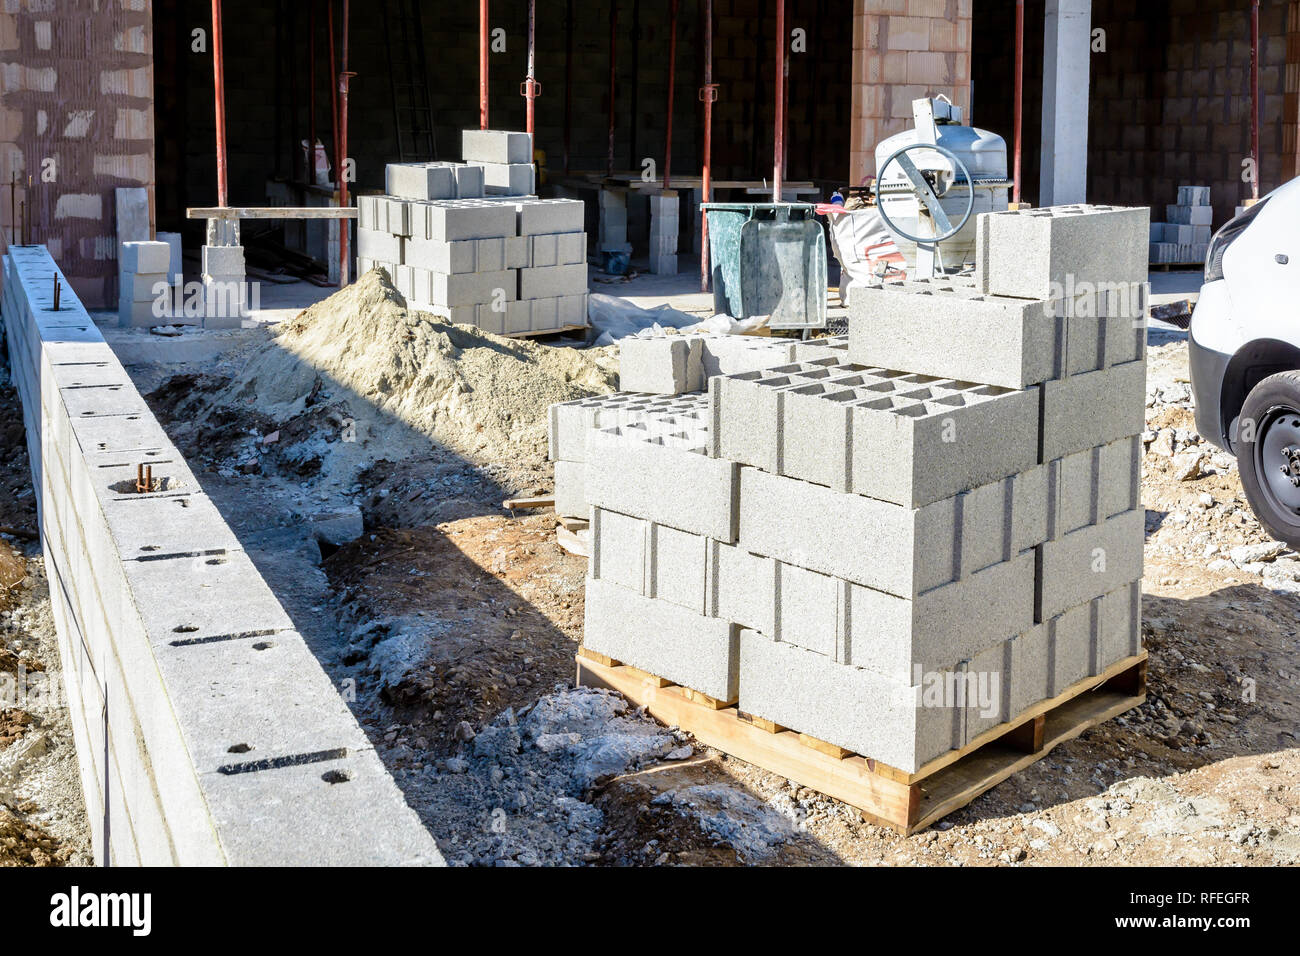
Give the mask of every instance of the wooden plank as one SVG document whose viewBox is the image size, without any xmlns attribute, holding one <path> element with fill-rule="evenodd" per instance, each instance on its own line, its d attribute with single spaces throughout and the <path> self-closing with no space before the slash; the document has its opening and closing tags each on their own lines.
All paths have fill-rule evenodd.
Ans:
<svg viewBox="0 0 1300 956">
<path fill-rule="evenodd" d="M 703 707 L 714 710 L 719 710 L 736 705 L 738 700 L 734 699 L 725 701 L 686 687 L 679 688 L 688 699 Z"/>
<path fill-rule="evenodd" d="M 534 330 L 511 333 L 507 333 L 504 337 L 513 338 L 532 338 L 553 335 L 565 334 L 580 330 L 585 331 L 590 327 L 587 325 L 567 325 L 556 329 Z"/>
<path fill-rule="evenodd" d="M 503 500 L 502 508 L 511 511 L 517 509 L 524 510 L 554 507 L 555 500 L 553 495 L 547 496 L 521 497 Z"/>
<path fill-rule="evenodd" d="M 589 529 L 591 523 L 586 519 L 580 519 L 557 515 L 556 520 L 561 526 L 570 531 L 575 533 Z"/>
<path fill-rule="evenodd" d="M 578 657 L 604 666 L 610 668 L 621 666 L 621 663 L 605 655 L 585 647 L 579 647 L 577 654 Z"/>
<path fill-rule="evenodd" d="M 764 718 L 741 711 L 738 711 L 738 719 L 754 727 L 767 733 L 779 733 L 789 729 L 765 718 Z"/>
<path fill-rule="evenodd" d="M 354 219 L 358 217 L 358 209 L 354 206 L 343 207 L 333 206 L 305 207 L 289 207 L 191 207 L 186 210 L 186 218 L 203 220 L 214 219 Z"/>
<path fill-rule="evenodd" d="M 577 556 L 586 558 L 590 558 L 590 550 L 588 542 L 576 532 L 561 526 L 556 528 L 556 535 L 557 543 L 566 551 Z"/>
<path fill-rule="evenodd" d="M 1042 749 L 1044 740 L 1045 715 L 1038 715 L 1006 734 L 1001 740 L 1008 746 L 1026 753 L 1035 753 Z"/>
<path fill-rule="evenodd" d="M 853 755 L 853 751 L 838 746 L 809 735 L 800 733 L 799 738 L 802 744 L 838 760 L 842 760 Z"/>
</svg>

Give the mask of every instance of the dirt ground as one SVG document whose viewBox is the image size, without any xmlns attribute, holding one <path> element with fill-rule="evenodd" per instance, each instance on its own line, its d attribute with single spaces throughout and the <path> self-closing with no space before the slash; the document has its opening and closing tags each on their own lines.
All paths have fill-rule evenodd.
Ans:
<svg viewBox="0 0 1300 956">
<path fill-rule="evenodd" d="M 573 654 L 582 637 L 584 561 L 557 546 L 550 512 L 505 514 L 499 506 L 505 493 L 536 492 L 547 477 L 542 461 L 493 468 L 438 452 L 387 462 L 381 448 L 343 503 L 267 455 L 256 482 L 238 473 L 227 446 L 178 429 L 203 483 L 241 531 L 241 514 L 281 514 L 276 535 L 244 526 L 252 553 L 332 675 L 358 689 L 353 707 L 395 777 L 454 865 L 588 864 L 1114 865 L 1300 862 L 1300 716 L 1297 705 L 1300 556 L 1270 545 L 1246 507 L 1233 460 L 1199 440 L 1192 423 L 1184 341 L 1154 338 L 1150 351 L 1143 487 L 1148 529 L 1143 631 L 1151 657 L 1148 702 L 1068 743 L 927 831 L 907 838 L 865 822 L 856 810 L 665 729 L 612 693 L 573 689 Z M 356 505 L 365 516 L 365 534 L 340 548 L 304 546 L 303 508 Z M 261 433 L 277 424 L 233 416 L 221 424 L 225 434 Z M 175 406 L 174 385 L 149 397 L 165 421 Z M 138 369 L 141 381 L 162 381 L 157 369 Z"/>
<path fill-rule="evenodd" d="M 74 744 L 61 692 L 59 656 L 43 563 L 37 542 L 36 510 L 19 403 L 13 388 L 0 384 L 0 521 L 0 865 L 87 865 L 93 862 Z M 7 371 L 0 362 L 0 381 L 7 380 Z"/>
</svg>

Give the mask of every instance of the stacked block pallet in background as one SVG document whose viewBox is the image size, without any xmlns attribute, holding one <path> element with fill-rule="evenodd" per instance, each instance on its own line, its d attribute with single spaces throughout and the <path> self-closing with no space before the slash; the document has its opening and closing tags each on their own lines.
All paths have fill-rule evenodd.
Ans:
<svg viewBox="0 0 1300 956">
<path fill-rule="evenodd" d="M 1177 204 L 1165 206 L 1168 222 L 1150 223 L 1149 258 L 1151 265 L 1175 265 L 1202 266 L 1205 261 L 1212 232 L 1213 210 L 1210 203 L 1210 186 L 1179 186 Z"/>
<path fill-rule="evenodd" d="M 466 130 L 464 136 L 465 163 L 391 164 L 386 171 L 387 196 L 363 196 L 358 199 L 358 271 L 384 267 L 410 304 L 457 322 L 502 335 L 532 335 L 587 327 L 587 276 L 583 202 L 533 197 L 534 173 L 527 134 L 501 131 Z"/>
<path fill-rule="evenodd" d="M 582 479 L 592 518 L 584 651 L 606 680 L 629 667 L 681 689 L 681 696 L 769 729 L 786 728 L 826 751 L 868 757 L 873 781 L 883 773 L 912 785 L 1085 693 L 1140 663 L 1140 585 L 1144 524 L 1138 491 L 1145 385 L 1145 210 L 1065 207 L 981 216 L 979 262 L 974 280 L 900 284 L 857 294 L 849 339 L 797 345 L 792 361 L 708 378 L 708 418 L 649 413 L 648 421 L 611 428 L 589 420 Z M 693 344 L 669 340 L 635 347 L 627 370 L 668 390 L 698 382 Z M 1140 679 L 1100 706 L 1062 711 L 1073 724 L 1053 730 L 1052 742 L 1138 702 Z M 883 812 L 875 783 L 865 784 L 848 800 L 898 826 L 912 827 L 926 814 Z M 796 764 L 757 762 L 810 784 Z"/>
</svg>

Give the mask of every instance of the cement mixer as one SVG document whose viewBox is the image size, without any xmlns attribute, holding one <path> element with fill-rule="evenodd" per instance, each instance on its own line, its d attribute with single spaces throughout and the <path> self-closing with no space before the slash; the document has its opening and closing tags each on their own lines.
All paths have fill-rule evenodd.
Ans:
<svg viewBox="0 0 1300 956">
<path fill-rule="evenodd" d="M 1008 209 L 1007 153 L 1005 139 L 988 131 L 961 125 L 962 111 L 943 97 L 913 100 L 914 128 L 885 139 L 876 148 L 877 177 L 875 190 L 880 216 L 906 262 L 909 276 L 924 278 L 944 272 L 960 271 L 975 260 L 975 217 L 981 213 Z"/>
</svg>

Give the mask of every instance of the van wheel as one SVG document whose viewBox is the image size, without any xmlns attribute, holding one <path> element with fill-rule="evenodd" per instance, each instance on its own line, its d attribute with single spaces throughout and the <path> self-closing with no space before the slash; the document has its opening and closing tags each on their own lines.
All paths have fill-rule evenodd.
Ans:
<svg viewBox="0 0 1300 956">
<path fill-rule="evenodd" d="M 1300 551 L 1300 371 L 1287 371 L 1264 378 L 1251 391 L 1243 404 L 1238 422 L 1239 449 L 1238 462 L 1246 497 L 1259 522 L 1271 536 Z"/>
</svg>

